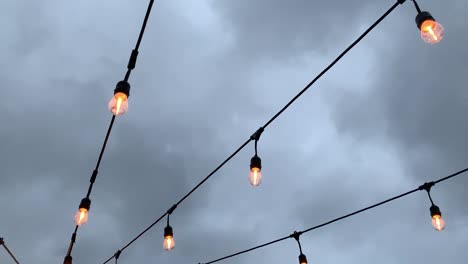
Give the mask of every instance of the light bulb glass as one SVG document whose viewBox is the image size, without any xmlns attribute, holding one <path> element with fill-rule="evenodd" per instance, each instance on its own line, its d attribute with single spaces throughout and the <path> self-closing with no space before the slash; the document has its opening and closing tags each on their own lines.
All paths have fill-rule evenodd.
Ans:
<svg viewBox="0 0 468 264">
<path fill-rule="evenodd" d="M 426 42 L 431 44 L 435 44 L 441 41 L 443 37 L 444 29 L 442 25 L 435 21 L 431 20 L 427 20 L 422 23 L 420 28 L 421 32 L 421 38 Z"/>
<path fill-rule="evenodd" d="M 250 180 L 251 185 L 256 186 L 257 186 L 261 183 L 262 179 L 262 177 L 261 170 L 259 168 L 255 167 L 251 169 L 249 177 L 249 182 Z"/>
<path fill-rule="evenodd" d="M 174 242 L 173 236 L 165 236 L 163 244 L 163 248 L 168 251 L 172 250 L 175 246 L 175 240 Z"/>
<path fill-rule="evenodd" d="M 75 216 L 75 221 L 76 225 L 80 226 L 81 225 L 87 222 L 88 218 L 88 210 L 84 208 L 80 208 L 77 212 Z"/>
<path fill-rule="evenodd" d="M 434 228 L 438 231 L 440 231 L 444 230 L 445 226 L 445 222 L 441 215 L 434 215 L 432 218 L 432 224 Z"/>
<path fill-rule="evenodd" d="M 108 107 L 111 112 L 115 115 L 117 116 L 122 115 L 126 113 L 128 109 L 128 99 L 126 94 L 120 92 L 115 94 L 109 102 Z"/>
</svg>

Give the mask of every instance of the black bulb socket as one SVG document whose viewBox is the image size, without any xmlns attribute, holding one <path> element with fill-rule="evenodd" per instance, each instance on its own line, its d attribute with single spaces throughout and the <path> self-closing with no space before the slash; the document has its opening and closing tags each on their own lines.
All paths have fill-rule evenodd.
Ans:
<svg viewBox="0 0 468 264">
<path fill-rule="evenodd" d="M 164 238 L 169 236 L 172 237 L 173 237 L 173 231 L 172 227 L 168 225 L 168 226 L 165 227 L 164 232 Z"/>
<path fill-rule="evenodd" d="M 87 209 L 85 210 L 89 211 L 91 203 L 91 200 L 88 198 L 83 198 L 80 203 L 79 208 L 80 209 Z"/>
<path fill-rule="evenodd" d="M 72 264 L 72 257 L 71 256 L 67 256 L 64 258 L 64 262 L 62 263 L 67 264 Z"/>
<path fill-rule="evenodd" d="M 114 95 L 118 93 L 124 93 L 127 97 L 127 99 L 130 95 L 130 88 L 131 88 L 130 84 L 126 81 L 119 81 L 117 84 L 115 89 L 114 90 Z"/>
<path fill-rule="evenodd" d="M 255 156 L 251 158 L 250 169 L 257 168 L 258 168 L 260 171 L 262 167 L 261 165 L 261 161 L 260 156 L 259 158 L 256 154 Z"/>
<path fill-rule="evenodd" d="M 307 259 L 305 255 L 304 254 L 300 254 L 299 257 L 299 263 L 302 264 L 307 263 Z"/>
<path fill-rule="evenodd" d="M 426 11 L 419 12 L 415 19 L 416 25 L 417 23 L 417 28 L 420 29 L 422 24 L 427 20 L 436 21 L 430 13 Z"/>
<path fill-rule="evenodd" d="M 441 212 L 439 207 L 435 205 L 433 205 L 430 207 L 430 211 L 431 217 L 438 216 L 436 215 L 441 216 L 442 216 Z"/>
</svg>

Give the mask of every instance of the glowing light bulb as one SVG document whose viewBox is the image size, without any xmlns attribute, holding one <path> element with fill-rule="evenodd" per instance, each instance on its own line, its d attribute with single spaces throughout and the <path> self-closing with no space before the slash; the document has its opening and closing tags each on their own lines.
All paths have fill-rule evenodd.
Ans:
<svg viewBox="0 0 468 264">
<path fill-rule="evenodd" d="M 432 224 L 434 228 L 438 231 L 440 231 L 444 230 L 445 226 L 445 222 L 443 218 L 439 215 L 435 215 L 433 216 L 432 217 Z"/>
<path fill-rule="evenodd" d="M 127 95 L 121 92 L 117 92 L 112 98 L 109 103 L 108 107 L 111 112 L 115 115 L 117 116 L 122 115 L 126 113 L 128 109 L 128 100 Z"/>
<path fill-rule="evenodd" d="M 249 180 L 252 186 L 257 186 L 261 183 L 262 179 L 261 167 L 261 160 L 256 154 L 251 160 L 250 169 Z"/>
<path fill-rule="evenodd" d="M 88 210 L 84 208 L 80 208 L 77 212 L 75 216 L 75 221 L 76 225 L 80 226 L 88 221 Z"/>
<path fill-rule="evenodd" d="M 251 169 L 249 177 L 249 180 L 252 186 L 257 186 L 261 183 L 262 177 L 261 170 L 259 168 L 255 167 Z"/>
<path fill-rule="evenodd" d="M 438 206 L 434 205 L 433 204 L 430 208 L 430 211 L 432 219 L 432 224 L 434 228 L 438 231 L 440 231 L 444 230 L 445 226 L 445 222 L 443 218 L 440 210 Z"/>
<path fill-rule="evenodd" d="M 443 35 L 444 29 L 442 25 L 433 20 L 425 20 L 421 25 L 420 29 L 421 31 L 421 36 L 422 40 L 426 42 L 431 44 L 435 44 L 441 41 L 443 37 Z"/>
<path fill-rule="evenodd" d="M 168 251 L 172 250 L 175 246 L 175 242 L 173 236 L 173 232 L 172 227 L 168 225 L 165 229 L 164 232 L 164 237 L 163 248 Z"/>
<path fill-rule="evenodd" d="M 83 198 L 80 203 L 79 208 L 75 216 L 75 221 L 76 225 L 80 226 L 88 221 L 88 213 L 90 208 L 91 202 L 92 201 L 88 198 Z"/>
<path fill-rule="evenodd" d="M 130 84 L 126 81 L 119 81 L 116 86 L 114 90 L 114 95 L 110 101 L 109 102 L 108 107 L 111 112 L 116 116 L 122 115 L 126 113 L 128 109 L 128 98 L 130 94 Z"/>
<path fill-rule="evenodd" d="M 417 26 L 421 33 L 421 36 L 422 40 L 428 43 L 433 44 L 437 43 L 441 41 L 443 37 L 444 27 L 443 29 L 442 25 L 437 22 L 436 21 L 429 12 L 425 11 L 421 12 L 419 12 L 415 20 Z"/>
</svg>

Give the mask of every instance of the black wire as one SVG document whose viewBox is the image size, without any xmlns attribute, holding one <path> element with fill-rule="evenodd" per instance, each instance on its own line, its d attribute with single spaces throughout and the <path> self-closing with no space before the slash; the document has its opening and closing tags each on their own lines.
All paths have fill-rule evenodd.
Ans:
<svg viewBox="0 0 468 264">
<path fill-rule="evenodd" d="M 295 240 L 297 241 L 299 247 L 300 253 L 301 254 L 303 254 L 302 249 L 301 243 L 300 243 L 299 239 Z"/>
<path fill-rule="evenodd" d="M 388 15 L 401 3 L 397 2 L 375 22 L 347 48 L 330 64 L 320 73 L 302 90 L 292 99 L 261 128 L 261 132 L 269 125 L 278 117 L 294 102 L 301 96 L 319 79 L 329 70 L 345 55 L 357 44 L 374 28 Z M 182 198 L 174 205 L 178 206 L 212 176 L 229 161 L 248 144 L 254 139 L 251 137 L 245 142 L 233 153 L 217 167 L 200 182 Z M 135 238 L 120 250 L 122 251 L 129 246 L 161 220 L 168 213 L 166 212 Z M 112 256 L 102 264 L 108 263 L 115 256 Z"/>
<path fill-rule="evenodd" d="M 109 137 L 112 130 L 115 119 L 115 115 L 112 115 L 111 121 L 108 128 L 105 138 L 104 142 L 101 149 L 96 165 L 95 169 L 93 172 L 93 176 L 91 177 L 90 184 L 86 197 L 87 198 L 89 198 L 90 195 L 95 181 L 95 177 L 97 176 L 97 174 L 105 149 L 106 148 Z"/>
<path fill-rule="evenodd" d="M 429 190 L 427 190 L 427 192 L 429 199 L 431 203 L 431 205 L 434 205 L 434 203 Z"/>
<path fill-rule="evenodd" d="M 112 115 L 111 121 L 108 128 L 103 145 L 102 146 L 96 165 L 96 166 L 93 172 L 90 180 L 90 184 L 87 193 L 86 198 L 89 198 L 96 178 L 101 161 L 111 132 L 112 130 L 115 119 L 115 115 Z M 70 256 L 76 239 L 77 231 L 79 227 L 80 226 L 76 225 L 67 251 L 67 256 Z"/>
<path fill-rule="evenodd" d="M 416 1 L 417 0 L 412 0 L 418 13 L 421 13 L 421 10 L 419 6 Z"/>
<path fill-rule="evenodd" d="M 138 54 L 139 48 L 143 37 L 145 32 L 146 27 L 149 17 L 151 13 L 154 2 L 154 0 L 150 0 L 141 29 L 138 38 L 135 48 L 132 53 L 132 55 L 130 59 L 128 69 L 125 76 L 125 81 L 129 81 L 128 80 L 130 76 L 131 72 L 135 66 L 136 61 L 136 57 Z"/>
<path fill-rule="evenodd" d="M 138 51 L 144 34 L 149 17 L 151 13 L 152 8 L 154 3 L 154 0 L 150 0 L 145 16 L 140 32 L 135 48 L 135 50 L 137 50 Z"/>
<path fill-rule="evenodd" d="M 305 92 L 319 79 L 329 70 L 345 55 L 357 44 L 374 28 L 388 15 L 401 3 L 397 2 L 373 24 L 359 37 L 347 48 L 330 64 L 316 77 L 301 91 L 288 103 L 274 116 L 262 127 L 266 129 L 268 125 L 269 125 L 278 117 L 296 100 Z"/>
<path fill-rule="evenodd" d="M 255 140 L 255 156 L 257 156 L 257 146 L 258 140 Z"/>
<path fill-rule="evenodd" d="M 6 245 L 3 238 L 0 238 L 0 243 L 4 248 L 10 256 L 15 262 L 16 264 L 20 264 L 16 258 Z"/>
<path fill-rule="evenodd" d="M 199 183 L 188 193 L 177 202 L 173 207 L 178 205 L 180 204 L 197 189 L 213 175 L 239 152 L 252 140 L 250 139 L 249 139 L 234 152 L 224 161 L 208 175 Z M 123 251 L 149 230 L 160 221 L 167 215 L 168 215 L 168 212 L 166 212 L 155 221 L 138 235 L 128 243 L 120 250 Z M 108 262 L 114 258 L 114 256 L 112 256 L 103 263 L 104 264 L 108 263 Z"/>
<path fill-rule="evenodd" d="M 424 190 L 420 185 L 419 187 L 399 195 L 393 197 L 383 201 L 364 208 L 348 214 L 334 219 L 324 223 L 304 230 L 297 233 L 303 234 L 322 227 L 355 215 L 371 209 L 401 198 L 418 191 Z M 209 264 L 217 262 L 255 250 L 266 246 L 280 242 L 289 238 L 294 238 L 296 234 L 292 234 L 287 236 L 274 240 L 270 242 L 259 245 L 246 250 L 241 251 L 218 259 L 211 261 L 203 263 L 198 264 Z M 461 174 L 468 171 L 468 168 L 462 170 L 433 182 L 435 183 L 439 183 Z"/>
<path fill-rule="evenodd" d="M 134 69 L 136 62 L 139 48 L 143 37 L 145 32 L 146 26 L 155 0 L 150 0 L 140 32 L 138 38 L 137 42 L 131 56 L 127 67 L 127 71 L 124 80 L 128 81 L 132 70 Z M 88 199 L 91 193 L 94 183 L 97 176 L 99 167 L 107 144 L 115 119 L 115 115 L 112 115 L 112 117 L 106 136 L 99 155 L 95 169 L 91 177 L 90 183 L 86 197 Z M 67 256 L 70 256 L 73 246 L 75 242 L 77 231 L 79 227 L 76 226 L 69 245 L 68 249 Z"/>
</svg>

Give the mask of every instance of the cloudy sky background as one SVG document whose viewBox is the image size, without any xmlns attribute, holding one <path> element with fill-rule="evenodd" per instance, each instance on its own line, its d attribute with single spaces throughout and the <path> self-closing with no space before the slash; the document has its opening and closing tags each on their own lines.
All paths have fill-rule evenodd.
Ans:
<svg viewBox="0 0 468 264">
<path fill-rule="evenodd" d="M 315 225 L 403 192 L 467 167 L 468 128 L 466 124 L 468 69 L 466 13 L 468 8 L 465 0 L 443 1 L 420 1 L 421 8 L 430 11 L 446 28 L 446 37 L 437 45 L 428 45 L 421 40 L 414 22 L 416 12 L 411 1 L 398 7 L 392 14 L 265 131 L 259 143 L 259 154 L 263 162 L 264 180 L 258 188 L 251 187 L 247 180 L 250 159 L 254 152 L 253 144 L 249 145 L 178 208 L 171 217 L 177 247 L 170 254 L 161 249 L 164 221 L 122 253 L 119 263 L 192 263 L 205 262 Z M 221 162 L 297 93 L 366 28 L 392 5 L 393 1 L 208 0 L 190 1 L 156 1 L 141 48 L 137 66 L 130 79 L 132 88 L 128 113 L 116 121 L 91 198 L 92 204 L 88 223 L 80 229 L 73 253 L 74 263 L 101 263 L 150 224 Z M 106 108 L 116 83 L 123 78 L 130 52 L 134 46 L 148 1 L 139 0 L 86 0 L 70 3 L 57 0 L 30 1 L 16 0 L 0 2 L 1 35 L 0 52 L 2 91 L 0 138 L 1 142 L 0 191 L 0 234 L 22 263 L 62 263 L 74 227 L 73 216 L 86 191 L 111 115 Z M 309 263 L 465 263 L 468 256 L 468 220 L 467 195 L 468 174 L 434 186 L 432 194 L 448 224 L 445 232 L 437 232 L 431 227 L 427 194 L 420 192 L 349 219 L 306 234 L 301 239 Z M 293 239 L 228 260 L 223 263 L 297 263 L 298 249 Z M 1 251 L 0 263 L 12 263 L 5 251 Z"/>
</svg>

